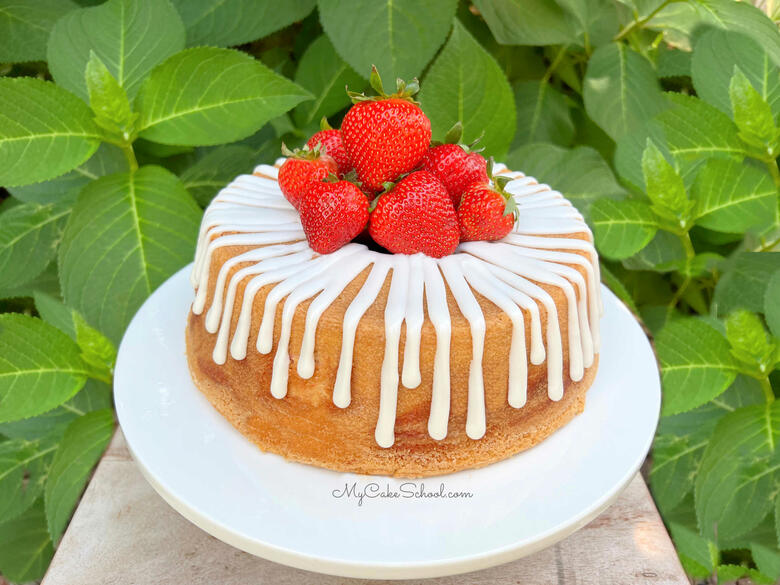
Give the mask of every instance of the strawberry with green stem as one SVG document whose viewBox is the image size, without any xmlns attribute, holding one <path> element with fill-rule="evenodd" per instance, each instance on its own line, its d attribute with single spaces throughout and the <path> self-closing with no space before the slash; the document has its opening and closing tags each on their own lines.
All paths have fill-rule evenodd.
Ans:
<svg viewBox="0 0 780 585">
<path fill-rule="evenodd" d="M 508 177 L 493 175 L 494 162 L 492 156 L 487 165 L 487 174 L 489 181 L 479 181 L 471 184 L 463 193 L 457 213 L 460 230 L 460 241 L 493 240 L 500 240 L 511 232 L 517 217 L 518 209 L 513 196 L 505 191 L 505 187 L 512 179 Z"/>
<path fill-rule="evenodd" d="M 311 185 L 302 198 L 300 208 L 300 219 L 310 247 L 316 252 L 322 254 L 332 253 L 351 241 L 363 231 L 369 219 L 369 203 L 364 193 L 354 184 L 345 180 L 339 180 L 334 174 L 330 174 L 325 180 Z"/>
<path fill-rule="evenodd" d="M 322 154 L 319 145 L 311 149 L 307 146 L 291 151 L 282 143 L 282 154 L 288 157 L 279 170 L 278 175 L 278 183 L 282 192 L 289 202 L 297 209 L 304 194 L 313 183 L 321 181 L 331 173 L 338 173 L 338 166 L 335 160 L 326 154 Z"/>
<path fill-rule="evenodd" d="M 371 86 L 378 93 L 376 97 L 347 91 L 354 104 L 344 118 L 341 129 L 345 148 L 361 182 L 365 188 L 375 192 L 382 190 L 383 184 L 415 169 L 429 148 L 431 136 L 431 123 L 412 96 L 420 89 L 416 78 L 408 84 L 401 80 L 397 80 L 397 91 L 389 95 L 385 93 L 378 71 L 373 66 L 370 81 Z"/>
<path fill-rule="evenodd" d="M 429 256 L 439 258 L 453 253 L 459 242 L 459 233 L 456 213 L 445 187 L 437 178 L 427 171 L 415 171 L 399 180 L 396 184 L 387 183 L 385 191 L 373 201 L 369 222 L 369 232 L 374 241 L 393 253 L 400 254 L 413 254 L 421 252 Z"/>
<path fill-rule="evenodd" d="M 444 143 L 434 144 L 425 155 L 422 161 L 422 169 L 432 173 L 444 184 L 456 209 L 459 205 L 462 195 L 468 186 L 475 182 L 487 182 L 486 161 L 474 147 L 480 138 L 468 145 L 460 144 L 463 128 L 462 124 L 459 120 L 445 136 Z"/>
<path fill-rule="evenodd" d="M 343 178 L 353 169 L 352 164 L 344 146 L 341 131 L 330 126 L 326 117 L 323 117 L 320 124 L 321 130 L 314 134 L 306 143 L 310 149 L 314 149 L 318 144 L 321 145 L 321 152 L 330 156 L 335 160 L 338 166 L 338 177 Z"/>
</svg>

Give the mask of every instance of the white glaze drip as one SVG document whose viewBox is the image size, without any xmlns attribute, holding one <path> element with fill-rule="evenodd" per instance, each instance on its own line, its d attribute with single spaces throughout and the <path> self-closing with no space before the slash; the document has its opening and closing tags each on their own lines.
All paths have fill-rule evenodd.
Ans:
<svg viewBox="0 0 780 585">
<path fill-rule="evenodd" d="M 216 336 L 213 356 L 215 363 L 225 363 L 229 349 L 231 359 L 242 360 L 247 354 L 257 293 L 267 287 L 255 346 L 264 355 L 274 351 L 271 394 L 280 399 L 286 395 L 292 355 L 298 355 L 295 374 L 304 380 L 316 374 L 317 327 L 323 314 L 359 274 L 368 269 L 368 275 L 344 314 L 339 362 L 333 390 L 333 404 L 344 409 L 351 403 L 351 379 L 355 340 L 361 320 L 389 277 L 390 286 L 384 312 L 385 348 L 381 366 L 380 403 L 375 435 L 377 443 L 386 448 L 393 444 L 399 384 L 412 389 L 421 384 L 420 353 L 423 323 L 429 319 L 436 337 L 428 431 L 438 441 L 447 436 L 450 410 L 450 352 L 452 327 L 447 288 L 471 330 L 472 354 L 469 369 L 466 433 L 472 440 L 481 438 L 486 430 L 483 358 L 486 329 L 485 317 L 475 292 L 497 306 L 510 319 L 512 330 L 508 359 L 507 403 L 520 409 L 527 401 L 528 364 L 547 364 L 548 397 L 559 401 L 564 393 L 563 344 L 556 305 L 551 295 L 540 285 L 556 288 L 564 294 L 568 323 L 569 378 L 579 381 L 599 350 L 599 319 L 603 310 L 599 287 L 599 266 L 591 234 L 581 215 L 561 194 L 529 177 L 496 164 L 495 170 L 512 178 L 506 187 L 518 204 L 520 214 L 511 234 L 499 242 L 470 242 L 461 244 L 455 254 L 439 260 L 419 254 L 411 256 L 382 254 L 352 243 L 331 254 L 320 257 L 307 246 L 297 213 L 278 190 L 276 166 L 260 165 L 253 175 L 242 175 L 220 192 L 204 214 L 191 279 L 196 291 L 192 313 L 205 313 L 204 328 Z M 308 300 L 301 348 L 289 348 L 293 321 L 298 305 Z M 214 253 L 230 246 L 248 248 L 225 261 L 217 273 L 212 291 L 208 289 Z M 274 348 L 277 307 L 282 304 L 278 337 Z M 586 234 L 587 240 L 565 237 L 570 234 Z M 233 326 L 234 307 L 240 307 L 238 316 Z M 526 348 L 526 326 L 531 344 Z M 542 331 L 542 310 L 547 320 Z M 404 348 L 399 348 L 404 330 Z"/>
</svg>

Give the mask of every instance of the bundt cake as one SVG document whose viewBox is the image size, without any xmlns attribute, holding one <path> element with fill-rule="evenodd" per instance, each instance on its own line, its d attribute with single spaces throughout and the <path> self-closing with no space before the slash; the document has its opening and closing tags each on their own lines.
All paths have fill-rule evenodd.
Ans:
<svg viewBox="0 0 780 585">
<path fill-rule="evenodd" d="M 597 369 L 601 307 L 598 260 L 590 232 L 580 213 L 559 193 L 529 177 L 496 164 L 495 172 L 513 179 L 505 187 L 517 203 L 517 220 L 511 233 L 500 241 L 461 242 L 455 253 L 442 258 L 384 253 L 353 242 L 330 254 L 318 255 L 307 244 L 298 214 L 280 191 L 276 178 L 282 158 L 274 166 L 260 165 L 252 175 L 242 175 L 218 194 L 203 215 L 192 276 L 195 295 L 186 330 L 187 354 L 194 383 L 231 424 L 261 449 L 296 461 L 341 471 L 409 477 L 436 475 L 482 466 L 511 456 L 540 442 L 580 412 Z"/>
</svg>

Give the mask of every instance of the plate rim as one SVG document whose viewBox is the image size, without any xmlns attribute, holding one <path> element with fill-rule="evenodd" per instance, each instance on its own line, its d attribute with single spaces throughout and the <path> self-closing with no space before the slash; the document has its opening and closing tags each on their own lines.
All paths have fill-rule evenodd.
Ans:
<svg viewBox="0 0 780 585">
<path fill-rule="evenodd" d="M 117 418 L 125 436 L 128 449 L 144 478 L 169 505 L 187 520 L 214 537 L 240 550 L 267 560 L 306 571 L 350 578 L 375 578 L 393 580 L 442 577 L 475 571 L 503 564 L 535 553 L 569 536 L 597 517 L 612 504 L 629 484 L 639 470 L 653 442 L 660 416 L 661 398 L 660 372 L 654 367 L 655 375 L 652 381 L 657 406 L 652 433 L 645 439 L 641 458 L 624 473 L 611 489 L 585 507 L 581 512 L 544 531 L 497 548 L 470 555 L 426 561 L 401 561 L 397 562 L 341 560 L 304 553 L 239 533 L 210 515 L 185 501 L 147 466 L 133 447 L 132 441 L 125 429 L 122 400 L 115 401 Z M 120 343 L 117 360 L 119 366 L 128 333 L 155 296 L 162 296 L 164 287 L 190 269 L 193 264 L 188 264 L 172 275 L 147 298 L 131 320 Z M 625 311 L 637 329 L 641 327 L 624 303 L 601 282 L 601 292 L 605 299 L 605 312 L 610 305 L 616 310 Z M 643 341 L 654 357 L 652 345 L 642 330 Z M 471 472 L 489 472 L 490 465 Z M 310 467 L 305 464 L 289 461 L 290 465 Z M 115 382 L 121 369 L 117 366 L 115 370 Z M 368 476 L 353 474 L 358 477 L 388 477 L 384 476 Z"/>
</svg>

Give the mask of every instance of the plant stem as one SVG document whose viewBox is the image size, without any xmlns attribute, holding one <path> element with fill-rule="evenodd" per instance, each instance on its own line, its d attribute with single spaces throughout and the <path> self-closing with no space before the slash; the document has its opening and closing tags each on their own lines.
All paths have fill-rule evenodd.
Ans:
<svg viewBox="0 0 780 585">
<path fill-rule="evenodd" d="M 553 74 L 562 61 L 564 56 L 565 56 L 568 45 L 563 45 L 558 52 L 548 68 L 545 73 L 541 81 L 542 85 L 546 84 L 550 79 Z"/>
<path fill-rule="evenodd" d="M 770 173 L 774 180 L 776 187 L 780 187 L 780 171 L 777 164 L 776 159 L 772 158 L 771 160 L 766 160 L 766 164 Z"/>
<path fill-rule="evenodd" d="M 117 144 L 124 154 L 127 160 L 130 171 L 131 172 L 138 170 L 139 166 L 133 148 L 132 143 L 128 142 Z"/>
<path fill-rule="evenodd" d="M 690 274 L 690 267 L 691 261 L 695 256 L 695 252 L 688 230 L 682 234 L 679 235 L 685 249 L 686 254 L 685 277 L 684 279 L 673 296 L 667 308 L 666 318 L 669 318 L 685 292 L 692 282 L 692 278 Z"/>
<path fill-rule="evenodd" d="M 673 0 L 666 0 L 644 18 L 638 18 L 622 29 L 613 39 L 613 41 L 618 41 L 623 39 L 635 29 L 640 28 L 649 21 Z"/>
<path fill-rule="evenodd" d="M 764 377 L 759 379 L 760 383 L 766 399 L 767 403 L 771 403 L 775 400 L 775 396 L 767 375 Z"/>
</svg>

